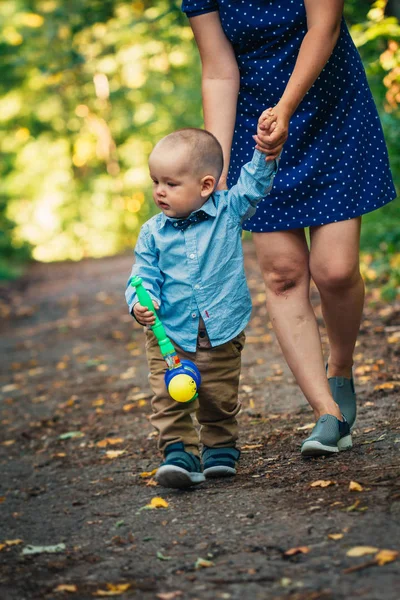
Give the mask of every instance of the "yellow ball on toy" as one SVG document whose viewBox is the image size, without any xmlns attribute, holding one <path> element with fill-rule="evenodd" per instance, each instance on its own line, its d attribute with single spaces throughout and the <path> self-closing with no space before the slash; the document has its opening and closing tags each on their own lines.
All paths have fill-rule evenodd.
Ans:
<svg viewBox="0 0 400 600">
<path fill-rule="evenodd" d="M 176 374 L 171 380 L 168 386 L 168 391 L 170 395 L 175 401 L 180 402 L 187 402 L 193 399 L 197 391 L 197 387 L 196 383 L 193 378 L 189 375 L 185 374 Z"/>
</svg>

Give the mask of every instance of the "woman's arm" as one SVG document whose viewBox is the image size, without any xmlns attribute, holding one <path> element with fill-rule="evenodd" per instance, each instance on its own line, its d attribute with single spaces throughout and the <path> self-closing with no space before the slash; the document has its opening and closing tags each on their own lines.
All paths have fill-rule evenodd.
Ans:
<svg viewBox="0 0 400 600">
<path fill-rule="evenodd" d="M 289 120 L 306 94 L 320 74 L 330 57 L 339 37 L 344 0 L 304 0 L 306 9 L 308 30 L 302 42 L 294 69 L 280 100 L 273 110 L 276 120 L 276 127 L 270 135 L 266 135 L 269 131 L 268 120 L 263 127 L 265 115 L 261 117 L 259 123 L 259 134 L 256 139 L 257 143 L 262 142 L 260 149 L 269 153 L 271 160 L 277 156 L 288 136 Z"/>
<path fill-rule="evenodd" d="M 224 168 L 217 189 L 226 189 L 226 182 L 229 166 L 232 141 L 236 115 L 237 98 L 239 90 L 239 71 L 233 49 L 222 28 L 218 12 L 213 12 L 191 18 L 190 22 L 199 51 L 202 64 L 202 91 L 204 122 L 205 128 L 216 136 L 222 146 L 224 158 Z"/>
</svg>

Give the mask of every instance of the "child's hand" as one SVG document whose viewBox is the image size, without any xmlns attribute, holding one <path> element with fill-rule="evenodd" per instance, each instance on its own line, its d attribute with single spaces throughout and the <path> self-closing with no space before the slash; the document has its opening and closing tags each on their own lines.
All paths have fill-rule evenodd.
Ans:
<svg viewBox="0 0 400 600">
<path fill-rule="evenodd" d="M 134 315 L 139 323 L 145 326 L 149 326 L 154 325 L 155 321 L 155 317 L 154 313 L 150 311 L 147 307 L 144 306 L 139 303 L 136 303 L 133 309 Z M 153 299 L 153 304 L 156 310 L 159 310 L 159 306 Z"/>
<path fill-rule="evenodd" d="M 288 136 L 289 124 L 289 116 L 278 104 L 274 108 L 270 108 L 263 112 L 258 121 L 257 135 L 252 137 L 256 143 L 256 149 L 266 154 L 266 162 L 272 161 L 278 157 Z"/>
</svg>

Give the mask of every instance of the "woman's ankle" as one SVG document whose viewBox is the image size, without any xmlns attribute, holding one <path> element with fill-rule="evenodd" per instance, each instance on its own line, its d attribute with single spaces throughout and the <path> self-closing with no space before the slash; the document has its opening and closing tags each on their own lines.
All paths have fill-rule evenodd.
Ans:
<svg viewBox="0 0 400 600">
<path fill-rule="evenodd" d="M 350 379 L 352 376 L 353 360 L 346 363 L 342 362 L 342 363 L 335 362 L 329 358 L 328 363 L 327 375 L 328 379 L 332 377 L 344 377 Z"/>
</svg>

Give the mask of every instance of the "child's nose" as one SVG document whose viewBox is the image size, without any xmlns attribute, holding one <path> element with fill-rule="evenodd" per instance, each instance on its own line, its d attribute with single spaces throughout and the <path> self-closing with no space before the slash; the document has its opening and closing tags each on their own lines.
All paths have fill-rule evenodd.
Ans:
<svg viewBox="0 0 400 600">
<path fill-rule="evenodd" d="M 157 195 L 160 196 L 165 196 L 165 187 L 161 185 L 158 185 L 157 188 Z"/>
</svg>

